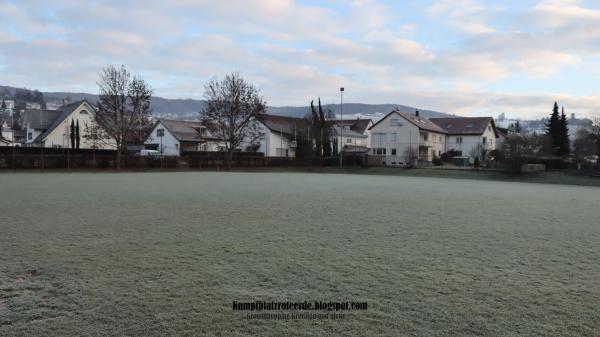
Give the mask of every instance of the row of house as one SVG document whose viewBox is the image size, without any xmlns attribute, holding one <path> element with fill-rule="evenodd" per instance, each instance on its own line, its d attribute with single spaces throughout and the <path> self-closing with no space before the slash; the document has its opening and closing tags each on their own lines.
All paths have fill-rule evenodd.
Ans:
<svg viewBox="0 0 600 337">
<path fill-rule="evenodd" d="M 335 120 L 330 121 L 330 137 L 333 141 L 335 148 L 347 153 L 368 154 L 381 157 L 383 165 L 405 165 L 415 158 L 410 158 L 408 153 L 413 152 L 419 162 L 431 162 L 433 158 L 451 150 L 468 157 L 478 151 L 485 150 L 490 151 L 498 148 L 501 142 L 502 134 L 496 127 L 492 117 L 463 117 L 429 118 L 421 117 L 418 111 L 412 113 L 397 111 L 391 112 L 376 123 L 369 119 Z M 212 136 L 199 122 L 168 120 L 159 120 L 146 141 L 146 147 L 158 150 L 165 155 L 175 156 L 186 150 L 211 151 L 223 150 L 225 146 L 224 142 Z M 300 133 L 310 133 L 309 120 L 293 117 L 262 114 L 255 117 L 260 133 L 259 144 L 254 150 L 270 157 L 296 157 L 297 138 Z M 246 151 L 249 144 L 245 143 L 237 150 Z"/>
<path fill-rule="evenodd" d="M 328 124 L 329 137 L 333 142 L 335 150 L 350 154 L 367 154 L 379 157 L 384 165 L 405 165 L 416 158 L 420 161 L 429 162 L 451 150 L 468 156 L 479 150 L 495 150 L 502 141 L 503 133 L 498 130 L 492 117 L 462 117 L 428 118 L 420 116 L 419 112 L 409 112 L 394 110 L 375 123 L 370 119 L 329 120 Z M 110 142 L 92 143 L 86 135 L 88 127 L 94 121 L 95 107 L 88 102 L 84 100 L 68 104 L 64 104 L 55 110 L 37 109 L 25 109 L 21 114 L 20 123 L 22 130 L 11 130 L 3 124 L 0 146 L 18 143 L 17 134 L 22 134 L 24 139 L 19 140 L 26 146 L 39 146 L 61 148 L 70 147 L 70 126 L 73 122 L 79 125 L 80 139 L 80 148 L 115 148 Z M 225 140 L 216 138 L 200 121 L 186 121 L 162 119 L 156 122 L 144 143 L 145 149 L 154 149 L 166 156 L 178 156 L 185 151 L 221 151 L 225 149 Z M 254 117 L 259 133 L 258 141 L 255 145 L 248 141 L 240 145 L 239 151 L 256 151 L 270 157 L 296 157 L 298 134 L 312 132 L 308 119 L 283 116 L 263 114 Z"/>
<path fill-rule="evenodd" d="M 452 150 L 466 156 L 471 156 L 476 152 L 483 150 L 491 151 L 499 148 L 500 142 L 496 142 L 501 136 L 496 127 L 492 117 L 465 117 L 427 118 L 421 117 L 418 110 L 414 113 L 403 112 L 395 110 L 389 113 L 370 128 L 371 134 L 371 154 L 381 156 L 383 165 L 402 165 L 409 164 L 416 159 L 423 162 L 431 162 L 434 157 L 439 157 L 444 153 Z"/>
<path fill-rule="evenodd" d="M 185 121 L 162 119 L 157 122 L 145 141 L 145 148 L 154 149 L 168 156 L 178 156 L 184 151 L 221 151 L 225 149 L 225 142 L 212 135 L 199 121 Z M 259 133 L 258 144 L 254 145 L 249 140 L 242 143 L 238 151 L 254 151 L 262 153 L 269 157 L 296 157 L 297 139 L 301 133 L 308 134 L 310 130 L 309 121 L 305 119 L 278 115 L 261 114 L 253 117 Z M 369 129 L 374 123 L 369 119 L 354 119 L 356 120 L 330 121 L 330 136 L 336 144 L 346 152 L 352 152 L 367 153 L 370 145 L 370 133 Z"/>
</svg>

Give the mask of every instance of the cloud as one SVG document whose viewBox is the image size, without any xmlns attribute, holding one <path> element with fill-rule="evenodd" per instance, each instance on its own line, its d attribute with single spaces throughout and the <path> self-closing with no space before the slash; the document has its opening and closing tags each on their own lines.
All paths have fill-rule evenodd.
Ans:
<svg viewBox="0 0 600 337">
<path fill-rule="evenodd" d="M 491 33 L 497 31 L 487 23 L 486 19 L 491 12 L 490 8 L 484 6 L 475 0 L 437 0 L 427 9 L 428 13 L 438 19 L 443 19 L 451 26 L 463 32 L 475 34 Z"/>
<path fill-rule="evenodd" d="M 91 1 L 57 0 L 41 7 L 36 0 L 4 0 L 0 5 L 0 66 L 3 84 L 36 88 L 51 91 L 96 91 L 96 75 L 105 64 L 124 64 L 150 81 L 158 96 L 202 98 L 203 86 L 210 78 L 237 71 L 259 86 L 269 103 L 275 105 L 305 104 L 318 95 L 326 101 L 338 102 L 339 86 L 347 87 L 348 100 L 375 103 L 390 102 L 461 113 L 487 113 L 512 110 L 525 114 L 543 112 L 544 101 L 562 97 L 578 111 L 592 110 L 599 104 L 588 90 L 579 90 L 575 84 L 552 81 L 568 71 L 590 77 L 600 55 L 600 11 L 575 0 L 541 0 L 532 6 L 513 9 L 507 3 L 504 8 L 473 0 L 435 0 L 428 6 L 418 2 L 384 2 L 379 0 L 327 1 L 261 0 L 235 0 L 220 2 L 204 0 L 148 1 L 122 0 Z M 548 86 L 514 93 L 511 85 L 517 80 L 521 89 L 541 78 L 547 80 Z M 527 91 L 549 93 L 534 95 Z"/>
</svg>

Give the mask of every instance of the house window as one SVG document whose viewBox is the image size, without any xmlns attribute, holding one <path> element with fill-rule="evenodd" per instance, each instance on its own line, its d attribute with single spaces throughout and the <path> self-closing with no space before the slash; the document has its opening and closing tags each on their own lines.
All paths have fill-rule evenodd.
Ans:
<svg viewBox="0 0 600 337">
<path fill-rule="evenodd" d="M 157 129 L 156 133 L 157 135 L 157 137 L 164 137 L 164 129 L 160 128 L 162 129 Z"/>
<path fill-rule="evenodd" d="M 87 110 L 82 110 L 81 109 L 80 114 L 84 114 L 84 115 L 88 114 Z"/>
<path fill-rule="evenodd" d="M 400 127 L 404 125 L 400 122 L 400 120 L 398 119 L 391 119 L 390 122 L 390 126 L 396 126 Z"/>
<path fill-rule="evenodd" d="M 392 148 L 391 151 L 391 155 L 395 155 L 394 156 L 398 153 L 397 152 L 396 148 Z"/>
<path fill-rule="evenodd" d="M 377 132 L 372 134 L 372 142 L 375 144 L 386 142 L 386 135 L 385 133 L 381 133 Z"/>
<path fill-rule="evenodd" d="M 377 148 L 373 149 L 374 154 L 379 155 L 386 155 L 386 148 Z"/>
<path fill-rule="evenodd" d="M 28 132 L 27 137 L 28 140 L 32 140 L 32 132 Z"/>
<path fill-rule="evenodd" d="M 423 133 L 421 134 L 423 137 L 423 139 L 426 143 L 428 140 L 428 133 Z"/>
<path fill-rule="evenodd" d="M 346 143 L 352 143 L 352 139 L 351 138 L 347 138 Z"/>
<path fill-rule="evenodd" d="M 485 137 L 482 138 L 484 144 L 488 143 L 487 142 L 487 138 Z"/>
<path fill-rule="evenodd" d="M 439 141 L 441 144 L 442 140 L 442 136 L 439 136 Z"/>
<path fill-rule="evenodd" d="M 462 137 L 456 137 L 456 143 L 458 144 L 462 143 Z"/>
</svg>

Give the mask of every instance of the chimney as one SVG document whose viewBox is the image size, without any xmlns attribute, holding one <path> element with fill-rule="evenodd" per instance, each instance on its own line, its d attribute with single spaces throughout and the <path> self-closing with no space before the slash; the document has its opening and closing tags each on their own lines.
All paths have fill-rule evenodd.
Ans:
<svg viewBox="0 0 600 337">
<path fill-rule="evenodd" d="M 416 109 L 415 116 L 419 117 L 419 110 L 417 110 Z"/>
</svg>

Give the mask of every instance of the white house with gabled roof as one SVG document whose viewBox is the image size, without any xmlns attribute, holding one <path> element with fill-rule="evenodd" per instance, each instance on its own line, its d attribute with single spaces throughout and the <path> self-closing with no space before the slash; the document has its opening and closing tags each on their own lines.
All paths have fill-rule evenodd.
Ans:
<svg viewBox="0 0 600 337">
<path fill-rule="evenodd" d="M 88 137 L 91 130 L 96 124 L 95 119 L 96 110 L 86 99 L 72 103 L 63 105 L 57 110 L 33 109 L 27 109 L 22 117 L 22 124 L 26 132 L 26 143 L 37 146 L 60 148 L 73 148 L 71 141 L 71 124 L 79 125 L 79 148 L 84 149 L 116 149 L 116 141 L 108 139 L 99 142 L 95 142 Z"/>
<path fill-rule="evenodd" d="M 371 132 L 371 154 L 381 157 L 381 164 L 389 166 L 415 165 L 417 161 L 426 162 L 431 162 L 434 157 L 439 156 L 446 151 L 446 131 L 426 118 L 420 116 L 418 110 L 414 113 L 403 112 L 396 110 L 391 112 L 376 123 L 370 128 Z"/>
</svg>

